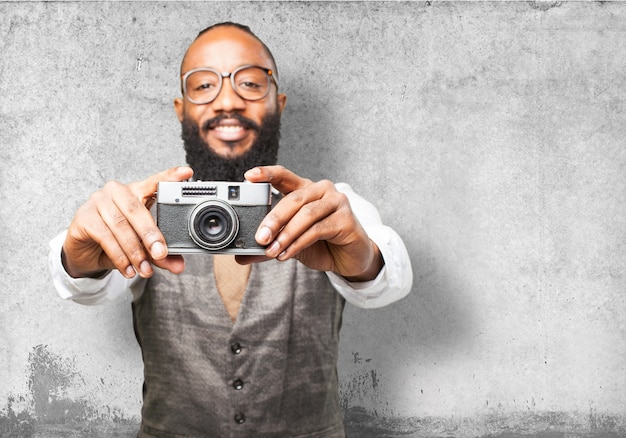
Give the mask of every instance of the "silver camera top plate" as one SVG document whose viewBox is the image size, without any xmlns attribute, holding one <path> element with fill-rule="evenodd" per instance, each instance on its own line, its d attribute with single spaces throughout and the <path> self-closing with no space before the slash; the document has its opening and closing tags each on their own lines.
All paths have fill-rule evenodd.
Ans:
<svg viewBox="0 0 626 438">
<path fill-rule="evenodd" d="M 233 205 L 271 205 L 272 201 L 272 189 L 269 183 L 232 182 L 220 181 L 194 181 L 192 182 L 159 182 L 157 194 L 157 202 L 163 204 L 195 204 L 207 199 L 219 199 Z"/>
</svg>

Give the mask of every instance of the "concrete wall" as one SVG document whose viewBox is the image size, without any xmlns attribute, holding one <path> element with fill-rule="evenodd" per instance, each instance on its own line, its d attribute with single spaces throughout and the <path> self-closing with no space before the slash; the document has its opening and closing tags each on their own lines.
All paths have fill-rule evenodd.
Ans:
<svg viewBox="0 0 626 438">
<path fill-rule="evenodd" d="M 296 2 L 156 3 L 0 3 L 0 243 L 0 436 L 134 436 L 141 402 L 141 359 L 132 333 L 129 296 L 94 309 L 64 302 L 56 297 L 46 270 L 47 241 L 66 225 L 87 195 L 110 179 L 131 181 L 185 161 L 171 102 L 178 93 L 177 69 L 184 50 L 197 31 L 214 21 L 231 20 L 247 23 L 273 48 L 280 67 L 282 88 L 289 96 L 284 122 L 281 162 L 305 176 L 348 182 L 380 207 L 383 218 L 404 237 L 413 259 L 415 283 L 411 296 L 384 310 L 346 309 L 340 366 L 341 399 L 351 436 L 473 437 L 478 436 L 620 436 L 626 434 L 626 281 L 624 274 L 626 247 L 626 120 L 626 3 L 548 2 L 432 2 L 420 3 Z"/>
</svg>

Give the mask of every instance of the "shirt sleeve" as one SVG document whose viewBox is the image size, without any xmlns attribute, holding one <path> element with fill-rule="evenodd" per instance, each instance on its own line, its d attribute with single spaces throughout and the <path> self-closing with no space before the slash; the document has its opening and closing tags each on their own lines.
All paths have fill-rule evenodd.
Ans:
<svg viewBox="0 0 626 438">
<path fill-rule="evenodd" d="M 352 210 L 370 238 L 379 248 L 385 263 L 384 267 L 375 279 L 367 282 L 350 282 L 335 273 L 326 272 L 334 288 L 350 303 L 360 308 L 376 308 L 385 306 L 403 298 L 410 292 L 413 280 L 412 268 L 408 252 L 400 236 L 390 227 L 383 225 L 378 210 L 370 203 L 356 194 L 348 184 L 336 183 L 337 189 L 348 197 Z"/>
<path fill-rule="evenodd" d="M 327 272 L 332 285 L 349 303 L 362 308 L 374 308 L 386 306 L 406 296 L 411 291 L 413 276 L 409 255 L 401 238 L 393 229 L 384 225 L 376 208 L 371 204 L 356 194 L 348 184 L 338 183 L 336 188 L 346 195 L 356 216 L 370 238 L 379 248 L 386 264 L 375 279 L 367 282 L 350 282 L 335 273 Z M 101 279 L 81 278 L 73 278 L 65 270 L 61 262 L 61 249 L 68 231 L 62 231 L 50 242 L 49 267 L 55 288 L 60 297 L 66 300 L 71 300 L 84 305 L 96 305 L 116 298 L 125 293 L 131 292 L 136 300 L 143 292 L 146 281 L 137 275 L 132 279 L 125 278 L 115 269 Z"/>
<path fill-rule="evenodd" d="M 86 278 L 73 278 L 66 272 L 61 261 L 61 250 L 66 237 L 67 231 L 63 231 L 56 236 L 49 244 L 50 250 L 48 259 L 50 271 L 55 289 L 61 298 L 79 303 L 85 305 L 96 305 L 116 298 L 126 292 L 131 292 L 135 295 L 141 292 L 143 285 L 141 278 L 137 275 L 132 279 L 127 279 L 120 274 L 116 269 L 112 271 L 104 277 L 98 279 Z"/>
</svg>

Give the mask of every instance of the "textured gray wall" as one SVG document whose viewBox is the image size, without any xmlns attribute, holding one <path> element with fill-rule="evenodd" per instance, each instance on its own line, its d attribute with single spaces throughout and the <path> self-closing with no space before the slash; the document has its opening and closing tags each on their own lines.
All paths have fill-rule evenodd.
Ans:
<svg viewBox="0 0 626 438">
<path fill-rule="evenodd" d="M 47 241 L 66 225 L 87 195 L 110 179 L 130 181 L 185 161 L 171 102 L 178 92 L 177 72 L 182 53 L 197 31 L 218 20 L 246 22 L 274 50 L 281 72 L 281 87 L 289 96 L 283 127 L 281 162 L 304 176 L 346 181 L 380 207 L 383 218 L 404 237 L 414 263 L 415 285 L 410 297 L 385 309 L 366 311 L 348 307 L 345 319 L 340 366 L 341 396 L 351 436 L 551 436 L 556 437 L 626 435 L 626 302 L 624 269 L 626 248 L 626 118 L 626 3 L 445 2 L 420 3 L 253 3 L 0 3 L 0 214 L 2 251 L 0 275 L 0 436 L 133 436 L 140 409 L 142 361 L 132 333 L 129 296 L 93 309 L 63 302 L 55 296 L 46 268 Z"/>
</svg>

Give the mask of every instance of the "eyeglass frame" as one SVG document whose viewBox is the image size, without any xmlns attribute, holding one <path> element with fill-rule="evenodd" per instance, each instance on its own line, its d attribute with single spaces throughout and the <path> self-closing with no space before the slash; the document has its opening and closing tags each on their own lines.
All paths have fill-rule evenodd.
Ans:
<svg viewBox="0 0 626 438">
<path fill-rule="evenodd" d="M 272 69 L 256 65 L 244 65 L 239 67 L 238 67 L 231 72 L 222 72 L 210 67 L 200 67 L 191 70 L 182 75 L 181 79 L 183 96 L 190 102 L 197 105 L 202 105 L 211 103 L 218 97 L 222 90 L 224 78 L 229 78 L 234 92 L 242 99 L 246 101 L 256 101 L 264 99 L 269 93 L 271 82 L 273 81 L 278 91 L 278 85 L 277 78 Z M 241 96 L 237 90 L 237 87 L 234 81 L 234 77 L 238 72 L 248 68 L 258 68 L 264 71 L 267 75 L 269 84 L 265 94 L 257 99 L 247 99 Z M 187 92 L 187 79 L 190 75 L 200 71 L 206 71 L 215 73 L 219 78 L 219 88 L 214 98 L 209 101 L 200 103 L 190 98 Z"/>
</svg>

